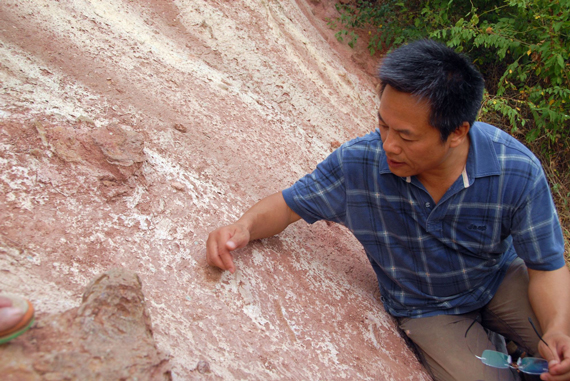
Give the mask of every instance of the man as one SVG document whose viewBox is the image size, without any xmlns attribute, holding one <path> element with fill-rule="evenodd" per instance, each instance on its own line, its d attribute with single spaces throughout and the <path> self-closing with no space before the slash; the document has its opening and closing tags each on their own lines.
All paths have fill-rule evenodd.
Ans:
<svg viewBox="0 0 570 381">
<path fill-rule="evenodd" d="M 400 326 L 417 346 L 424 363 L 436 380 L 495 380 L 512 379 L 513 373 L 484 365 L 478 357 L 486 349 L 496 349 L 488 335 L 489 331 L 501 334 L 529 355 L 542 357 L 549 361 L 548 372 L 541 375 L 542 380 L 570 380 L 570 273 L 565 265 L 562 233 L 545 176 L 538 160 L 520 143 L 495 127 L 475 121 L 483 95 L 484 80 L 467 58 L 442 45 L 429 40 L 422 40 L 400 48 L 386 56 L 379 71 L 381 86 L 378 131 L 346 143 L 317 166 L 316 170 L 282 192 L 274 194 L 257 203 L 234 224 L 220 228 L 210 233 L 207 243 L 208 264 L 235 272 L 231 251 L 245 246 L 249 241 L 275 235 L 300 218 L 310 223 L 323 219 L 340 223 L 348 227 L 362 244 L 377 276 L 385 309 L 398 319 Z M 546 344 L 540 341 L 528 319 L 536 322 Z"/>
</svg>

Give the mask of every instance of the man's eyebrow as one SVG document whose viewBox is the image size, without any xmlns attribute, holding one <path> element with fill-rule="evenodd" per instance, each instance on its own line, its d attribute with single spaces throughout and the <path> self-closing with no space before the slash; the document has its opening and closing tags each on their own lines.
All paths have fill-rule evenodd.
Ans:
<svg viewBox="0 0 570 381">
<path fill-rule="evenodd" d="M 391 128 L 395 131 L 401 134 L 408 136 L 414 136 L 414 135 L 411 130 L 406 129 L 403 129 Z M 380 122 L 386 125 L 386 124 L 381 115 L 379 111 L 377 111 L 377 115 Z"/>
</svg>

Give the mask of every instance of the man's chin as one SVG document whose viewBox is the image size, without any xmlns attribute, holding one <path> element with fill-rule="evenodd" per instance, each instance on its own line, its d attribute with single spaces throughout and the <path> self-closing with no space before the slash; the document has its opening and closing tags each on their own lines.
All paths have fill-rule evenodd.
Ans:
<svg viewBox="0 0 570 381">
<path fill-rule="evenodd" d="M 408 169 L 407 171 L 404 165 L 394 165 L 396 166 L 389 165 L 389 168 L 392 174 L 393 174 L 400 177 L 407 177 L 412 175 Z"/>
</svg>

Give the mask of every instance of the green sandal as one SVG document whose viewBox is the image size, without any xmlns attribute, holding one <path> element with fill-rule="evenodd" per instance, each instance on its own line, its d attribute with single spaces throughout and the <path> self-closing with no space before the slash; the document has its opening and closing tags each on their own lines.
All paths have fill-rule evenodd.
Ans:
<svg viewBox="0 0 570 381">
<path fill-rule="evenodd" d="M 3 344 L 19 336 L 28 330 L 33 324 L 35 320 L 35 312 L 33 307 L 31 303 L 27 300 L 22 298 L 15 295 L 7 294 L 1 295 L 5 297 L 12 301 L 12 306 L 19 308 L 25 313 L 20 320 L 14 326 L 0 332 L 0 344 Z"/>
</svg>

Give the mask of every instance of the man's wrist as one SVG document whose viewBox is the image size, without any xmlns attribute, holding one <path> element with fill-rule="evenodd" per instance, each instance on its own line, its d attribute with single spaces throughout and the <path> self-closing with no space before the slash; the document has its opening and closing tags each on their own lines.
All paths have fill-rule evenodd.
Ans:
<svg viewBox="0 0 570 381">
<path fill-rule="evenodd" d="M 253 223 L 249 218 L 243 218 L 246 216 L 242 216 L 239 220 L 234 223 L 234 225 L 238 226 L 243 231 L 247 232 L 248 236 L 251 236 Z"/>
<path fill-rule="evenodd" d="M 564 322 L 563 324 L 559 324 L 553 323 L 549 325 L 543 329 L 543 336 L 556 335 L 560 334 L 568 336 L 570 336 L 570 327 L 568 327 L 568 323 Z"/>
</svg>

